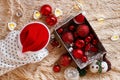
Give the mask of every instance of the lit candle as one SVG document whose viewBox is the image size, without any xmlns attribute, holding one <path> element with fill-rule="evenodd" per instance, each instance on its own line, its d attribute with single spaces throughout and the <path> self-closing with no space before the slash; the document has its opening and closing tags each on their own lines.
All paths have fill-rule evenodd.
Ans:
<svg viewBox="0 0 120 80">
<path fill-rule="evenodd" d="M 99 22 L 104 22 L 104 18 L 102 17 L 101 17 L 96 20 Z"/>
<path fill-rule="evenodd" d="M 115 41 L 119 40 L 120 37 L 119 36 L 117 33 L 114 33 L 111 37 L 112 42 L 113 41 Z"/>
<path fill-rule="evenodd" d="M 58 17 L 62 15 L 63 15 L 63 11 L 61 9 L 57 8 L 55 10 L 55 16 Z"/>
<path fill-rule="evenodd" d="M 79 73 L 77 69 L 73 67 L 71 67 L 67 68 L 64 72 L 64 76 L 66 80 L 79 80 Z"/>
<path fill-rule="evenodd" d="M 16 23 L 14 22 L 9 22 L 8 25 L 9 30 L 14 30 L 16 26 Z"/>
<path fill-rule="evenodd" d="M 35 10 L 33 14 L 33 18 L 35 19 L 39 19 L 41 16 L 40 12 L 36 10 Z"/>
</svg>

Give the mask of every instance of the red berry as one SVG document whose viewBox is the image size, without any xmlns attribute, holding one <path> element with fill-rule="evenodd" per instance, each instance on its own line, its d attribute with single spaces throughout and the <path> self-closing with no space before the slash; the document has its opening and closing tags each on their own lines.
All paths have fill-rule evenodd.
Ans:
<svg viewBox="0 0 120 80">
<path fill-rule="evenodd" d="M 82 62 L 87 62 L 88 60 L 87 56 L 83 56 L 81 59 Z"/>
<path fill-rule="evenodd" d="M 94 39 L 92 42 L 93 45 L 97 45 L 98 41 L 97 39 Z"/>
<path fill-rule="evenodd" d="M 74 21 L 76 24 L 80 24 L 84 23 L 85 19 L 85 17 L 81 14 L 77 15 L 74 19 Z"/>
<path fill-rule="evenodd" d="M 76 26 L 71 25 L 70 27 L 69 25 L 69 30 L 72 31 L 74 31 L 75 27 Z"/>
<path fill-rule="evenodd" d="M 60 28 L 56 31 L 60 34 L 63 32 L 63 28 Z"/>
<path fill-rule="evenodd" d="M 46 23 L 50 26 L 52 26 L 56 24 L 57 22 L 57 18 L 53 15 L 51 15 L 46 18 Z"/>
<path fill-rule="evenodd" d="M 75 45 L 77 48 L 81 48 L 84 47 L 85 43 L 84 40 L 82 40 L 78 39 L 77 41 L 76 39 Z"/>
<path fill-rule="evenodd" d="M 58 64 L 53 66 L 53 71 L 56 72 L 60 72 L 61 68 Z"/>
<path fill-rule="evenodd" d="M 91 46 L 90 50 L 93 52 L 97 52 L 99 50 L 97 48 L 93 46 L 92 48 Z"/>
<path fill-rule="evenodd" d="M 51 44 L 54 48 L 55 47 L 59 46 L 59 42 L 55 39 L 51 41 Z"/>
<path fill-rule="evenodd" d="M 73 39 L 73 34 L 70 32 L 66 32 L 62 35 L 62 39 L 65 43 L 70 44 L 73 42 L 74 38 Z"/>
<path fill-rule="evenodd" d="M 88 43 L 91 41 L 91 37 L 89 36 L 85 38 L 85 42 Z"/>
<path fill-rule="evenodd" d="M 69 66 L 70 65 L 72 61 L 71 57 L 67 54 L 63 54 L 60 58 L 60 64 L 63 66 Z"/>
<path fill-rule="evenodd" d="M 76 58 L 82 58 L 83 54 L 83 51 L 80 49 L 75 49 L 72 51 L 72 55 Z"/>
<path fill-rule="evenodd" d="M 85 51 L 89 51 L 91 47 L 91 46 L 90 42 L 89 44 L 86 44 L 85 49 Z"/>
<path fill-rule="evenodd" d="M 77 29 L 77 32 L 80 37 L 86 37 L 89 33 L 89 27 L 87 25 L 83 24 L 84 25 L 79 25 Z"/>
<path fill-rule="evenodd" d="M 51 14 L 52 13 L 52 9 L 50 5 L 46 4 L 42 6 L 40 10 L 40 13 L 43 15 L 47 16 Z"/>
</svg>

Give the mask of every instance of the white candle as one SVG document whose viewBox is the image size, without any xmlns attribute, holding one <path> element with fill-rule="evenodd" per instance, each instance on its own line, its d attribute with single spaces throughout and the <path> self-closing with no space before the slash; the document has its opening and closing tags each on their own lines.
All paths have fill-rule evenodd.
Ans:
<svg viewBox="0 0 120 80">
<path fill-rule="evenodd" d="M 79 73 L 77 69 L 73 67 L 71 67 L 67 68 L 64 72 L 64 74 L 65 80 L 79 80 Z"/>
</svg>

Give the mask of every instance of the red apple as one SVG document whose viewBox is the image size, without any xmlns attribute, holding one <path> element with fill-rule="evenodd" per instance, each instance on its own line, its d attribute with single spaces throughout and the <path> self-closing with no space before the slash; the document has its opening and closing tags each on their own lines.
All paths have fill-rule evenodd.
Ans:
<svg viewBox="0 0 120 80">
<path fill-rule="evenodd" d="M 86 37 L 89 33 L 89 27 L 87 25 L 83 24 L 84 25 L 79 25 L 77 29 L 77 32 L 80 37 Z"/>
<path fill-rule="evenodd" d="M 73 41 L 74 40 L 73 35 L 71 32 L 65 32 L 62 36 L 62 40 L 66 43 L 71 44 Z"/>
<path fill-rule="evenodd" d="M 53 16 L 55 15 L 51 15 L 46 18 L 46 23 L 50 26 L 52 26 L 56 24 L 57 22 L 57 17 Z"/>
<path fill-rule="evenodd" d="M 80 24 L 84 23 L 85 19 L 85 17 L 81 14 L 78 15 L 73 19 L 76 24 Z"/>
<path fill-rule="evenodd" d="M 53 71 L 56 72 L 60 72 L 61 68 L 58 64 L 57 64 L 53 66 Z"/>
<path fill-rule="evenodd" d="M 60 65 L 65 66 L 69 66 L 70 65 L 72 61 L 71 57 L 67 54 L 63 54 L 60 58 Z"/>
<path fill-rule="evenodd" d="M 46 4 L 41 7 L 40 12 L 42 15 L 47 16 L 51 14 L 52 13 L 52 9 L 50 5 Z"/>
<path fill-rule="evenodd" d="M 77 41 L 76 39 L 75 45 L 77 48 L 81 48 L 84 47 L 85 43 L 84 40 L 78 39 Z"/>
<path fill-rule="evenodd" d="M 74 57 L 79 59 L 82 58 L 83 55 L 83 51 L 80 49 L 74 49 L 72 52 L 72 54 Z"/>
</svg>

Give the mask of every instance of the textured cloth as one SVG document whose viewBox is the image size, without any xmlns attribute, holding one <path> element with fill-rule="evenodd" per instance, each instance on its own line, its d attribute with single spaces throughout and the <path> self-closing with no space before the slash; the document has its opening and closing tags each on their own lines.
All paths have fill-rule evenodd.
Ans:
<svg viewBox="0 0 120 80">
<path fill-rule="evenodd" d="M 42 59 L 48 55 L 48 51 L 45 49 L 43 49 L 37 52 L 33 53 L 28 53 L 26 54 L 20 53 L 18 45 L 18 39 L 19 31 L 13 31 L 9 33 L 5 40 L 0 40 L 0 75 L 1 75 L 16 68 L 29 63 L 33 63 L 41 61 Z"/>
<path fill-rule="evenodd" d="M 34 10 L 39 10 L 42 5 L 45 4 L 50 4 L 52 7 L 54 13 L 55 8 L 59 8 L 62 9 L 64 14 L 63 15 L 58 21 L 60 21 L 64 22 L 67 18 L 69 16 L 79 10 L 70 10 L 74 8 L 75 1 L 79 1 L 81 2 L 83 6 L 83 10 L 86 12 L 86 16 L 93 28 L 102 42 L 104 46 L 109 53 L 107 54 L 107 58 L 109 59 L 112 64 L 112 69 L 108 72 L 104 74 L 92 74 L 88 69 L 88 72 L 86 76 L 82 77 L 80 77 L 80 80 L 120 80 L 120 40 L 114 42 L 110 40 L 110 38 L 114 32 L 118 32 L 119 36 L 120 34 L 120 0 L 76 0 L 0 0 L 0 13 L 1 11 L 0 18 L 0 39 L 4 39 L 6 35 L 7 35 L 9 31 L 6 24 L 10 21 L 11 13 L 10 11 L 13 10 L 14 14 L 13 22 L 14 20 L 17 24 L 16 30 L 17 29 L 21 29 L 21 27 L 25 24 L 30 22 L 33 21 L 33 14 Z M 64 80 L 64 69 L 62 69 L 62 71 L 58 73 L 54 73 L 52 69 L 55 62 L 58 61 L 59 57 L 66 51 L 63 47 L 59 48 L 52 48 L 51 45 L 48 45 L 49 52 L 50 52 L 48 56 L 41 61 L 37 63 L 33 64 L 26 65 L 18 68 L 12 71 L 7 73 L 7 74 L 0 77 L 0 80 Z M 15 13 L 20 12 L 22 15 L 22 17 L 16 17 Z M 96 20 L 102 17 L 105 20 L 101 22 L 100 22 Z M 11 5 L 10 1 L 13 2 L 13 9 L 9 6 Z M 40 21 L 44 19 L 42 19 L 37 20 Z M 52 33 L 52 28 L 51 31 Z"/>
</svg>

